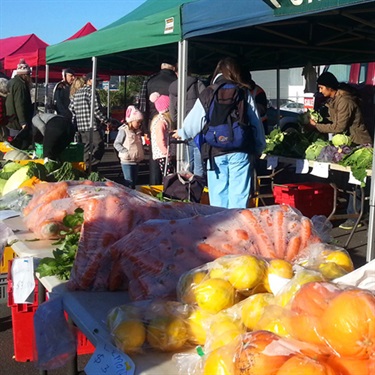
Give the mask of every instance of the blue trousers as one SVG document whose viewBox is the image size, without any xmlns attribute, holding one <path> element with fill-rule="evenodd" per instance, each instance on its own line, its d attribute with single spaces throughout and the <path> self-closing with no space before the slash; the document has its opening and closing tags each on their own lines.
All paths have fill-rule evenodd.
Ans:
<svg viewBox="0 0 375 375">
<path fill-rule="evenodd" d="M 139 167 L 138 164 L 121 164 L 122 170 L 124 175 L 125 183 L 126 186 L 131 188 L 134 189 L 137 181 L 138 175 L 138 171 Z"/>
<path fill-rule="evenodd" d="M 210 205 L 227 208 L 246 208 L 248 204 L 248 201 L 251 189 L 251 182 L 253 165 L 252 161 L 253 157 L 246 153 L 240 152 L 236 152 L 214 157 L 214 165 L 212 169 L 208 160 L 207 176 L 209 195 Z"/>
<path fill-rule="evenodd" d="M 193 139 L 188 144 L 188 155 L 190 168 L 189 169 L 193 174 L 199 176 L 204 177 L 204 169 L 200 150 L 199 149 L 196 145 Z"/>
</svg>

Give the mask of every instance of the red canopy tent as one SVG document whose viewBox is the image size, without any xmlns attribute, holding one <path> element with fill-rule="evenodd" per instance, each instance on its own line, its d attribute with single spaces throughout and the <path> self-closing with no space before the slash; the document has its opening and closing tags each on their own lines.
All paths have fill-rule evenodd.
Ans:
<svg viewBox="0 0 375 375">
<path fill-rule="evenodd" d="M 34 34 L 0 39 L 1 50 L 0 53 L 0 60 L 2 67 L 7 75 L 11 77 L 12 70 L 15 70 L 21 58 L 25 59 L 26 63 L 30 65 L 33 68 L 38 67 L 38 78 L 44 78 L 45 74 L 46 56 L 46 47 L 49 45 L 43 41 Z M 89 34 L 97 30 L 90 22 L 89 22 L 69 38 L 65 40 L 77 39 L 78 38 Z M 61 69 L 58 67 L 54 67 L 54 69 L 49 71 L 49 76 L 50 80 L 61 80 Z"/>
</svg>

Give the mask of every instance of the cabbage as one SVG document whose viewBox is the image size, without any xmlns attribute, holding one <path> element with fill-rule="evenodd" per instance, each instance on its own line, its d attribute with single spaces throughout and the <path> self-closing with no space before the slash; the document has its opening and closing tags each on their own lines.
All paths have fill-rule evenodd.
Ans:
<svg viewBox="0 0 375 375">
<path fill-rule="evenodd" d="M 350 137 L 344 134 L 335 134 L 332 138 L 331 142 L 332 142 L 333 145 L 337 147 L 342 146 L 349 146 L 351 145 L 351 141 Z"/>
<path fill-rule="evenodd" d="M 20 163 L 16 162 L 7 162 L 3 167 L 0 173 L 0 178 L 3 179 L 7 180 L 13 173 L 22 167 L 22 166 Z"/>
</svg>

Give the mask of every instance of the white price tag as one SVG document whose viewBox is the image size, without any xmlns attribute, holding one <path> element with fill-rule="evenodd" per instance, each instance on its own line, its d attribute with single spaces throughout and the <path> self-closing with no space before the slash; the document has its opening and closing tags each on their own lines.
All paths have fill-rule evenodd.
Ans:
<svg viewBox="0 0 375 375">
<path fill-rule="evenodd" d="M 296 162 L 296 168 L 295 172 L 298 174 L 307 174 L 309 171 L 309 164 L 308 160 L 304 159 L 297 159 Z"/>
<path fill-rule="evenodd" d="M 349 178 L 348 183 L 357 185 L 361 185 L 361 181 L 357 179 L 353 176 L 352 172 L 350 170 L 349 174 Z"/>
<path fill-rule="evenodd" d="M 268 156 L 267 159 L 267 170 L 271 170 L 276 168 L 278 165 L 278 157 L 276 156 Z"/>
<path fill-rule="evenodd" d="M 314 162 L 313 164 L 313 168 L 311 172 L 311 174 L 322 178 L 328 178 L 329 174 L 329 165 L 328 163 L 320 162 Z"/>
<path fill-rule="evenodd" d="M 85 367 L 85 373 L 88 375 L 134 375 L 135 369 L 135 365 L 133 361 L 124 353 L 111 344 L 109 343 L 98 342 L 98 344 L 94 353 Z"/>
<path fill-rule="evenodd" d="M 28 297 L 32 294 L 35 288 L 34 268 L 33 261 L 33 257 L 28 257 L 24 258 L 15 258 L 12 263 L 11 274 L 13 286 L 13 297 L 14 303 L 18 304 L 27 303 L 31 303 L 34 301 L 28 301 Z"/>
</svg>

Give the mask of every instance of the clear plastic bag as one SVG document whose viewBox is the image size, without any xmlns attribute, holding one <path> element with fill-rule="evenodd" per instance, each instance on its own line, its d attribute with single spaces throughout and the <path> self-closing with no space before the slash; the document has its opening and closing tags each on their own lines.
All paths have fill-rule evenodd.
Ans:
<svg viewBox="0 0 375 375">
<path fill-rule="evenodd" d="M 40 305 L 36 311 L 34 317 L 34 324 L 37 353 L 38 357 L 36 362 L 38 368 L 45 370 L 52 370 L 64 366 L 69 360 L 75 356 L 77 344 L 76 337 L 68 324 L 63 310 L 62 297 L 56 297 Z"/>
</svg>

